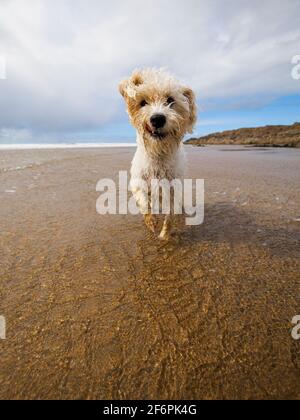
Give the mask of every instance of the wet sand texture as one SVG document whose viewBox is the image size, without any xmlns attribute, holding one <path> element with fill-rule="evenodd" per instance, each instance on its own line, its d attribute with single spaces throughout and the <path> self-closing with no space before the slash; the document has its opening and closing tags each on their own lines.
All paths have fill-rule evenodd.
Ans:
<svg viewBox="0 0 300 420">
<path fill-rule="evenodd" d="M 300 251 L 299 247 L 300 189 L 300 150 L 269 150 L 234 148 L 188 148 L 191 176 L 206 179 L 206 209 L 204 225 L 187 230 L 178 241 L 165 244 L 153 239 L 145 230 L 140 216 L 98 216 L 94 208 L 98 194 L 94 189 L 99 178 L 117 178 L 118 171 L 129 169 L 134 149 L 107 149 L 54 151 L 8 151 L 0 153 L 0 232 L 1 257 L 0 276 L 0 315 L 6 315 L 8 339 L 0 341 L 0 398 L 51 399 L 241 399 L 300 398 L 300 343 L 291 338 L 292 318 L 299 313 Z"/>
</svg>

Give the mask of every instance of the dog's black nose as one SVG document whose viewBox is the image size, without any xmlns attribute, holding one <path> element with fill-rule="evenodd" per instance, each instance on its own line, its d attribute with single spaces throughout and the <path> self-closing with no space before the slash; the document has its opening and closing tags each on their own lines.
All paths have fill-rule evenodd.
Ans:
<svg viewBox="0 0 300 420">
<path fill-rule="evenodd" d="M 150 121 L 152 126 L 156 129 L 163 128 L 166 123 L 166 119 L 165 115 L 161 114 L 155 114 L 151 117 Z"/>
</svg>

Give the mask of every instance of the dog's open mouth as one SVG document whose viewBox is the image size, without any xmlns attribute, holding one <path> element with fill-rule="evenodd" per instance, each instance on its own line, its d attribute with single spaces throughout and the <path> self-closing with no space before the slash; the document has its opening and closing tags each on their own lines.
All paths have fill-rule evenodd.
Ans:
<svg viewBox="0 0 300 420">
<path fill-rule="evenodd" d="M 167 133 L 161 132 L 159 129 L 157 130 L 152 129 L 150 126 L 146 125 L 146 129 L 147 131 L 151 136 L 152 137 L 156 139 L 162 140 L 163 139 L 167 136 Z"/>
</svg>

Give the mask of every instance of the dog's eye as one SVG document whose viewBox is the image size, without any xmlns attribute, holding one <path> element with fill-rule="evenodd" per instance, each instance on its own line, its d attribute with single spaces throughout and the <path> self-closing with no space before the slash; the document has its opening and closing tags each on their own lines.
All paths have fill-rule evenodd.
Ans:
<svg viewBox="0 0 300 420">
<path fill-rule="evenodd" d="M 173 97 L 169 97 L 167 100 L 167 105 L 172 105 L 176 102 L 175 101 Z"/>
<path fill-rule="evenodd" d="M 141 107 L 145 107 L 147 105 L 147 101 L 146 100 L 142 100 L 140 104 Z"/>
</svg>

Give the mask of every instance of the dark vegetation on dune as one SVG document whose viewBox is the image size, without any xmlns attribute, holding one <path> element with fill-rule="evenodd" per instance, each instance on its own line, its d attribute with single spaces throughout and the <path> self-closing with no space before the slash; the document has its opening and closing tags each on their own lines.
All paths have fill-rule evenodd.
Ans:
<svg viewBox="0 0 300 420">
<path fill-rule="evenodd" d="M 296 123 L 292 125 L 287 125 L 269 126 L 253 128 L 245 128 L 215 133 L 198 138 L 192 138 L 186 141 L 185 144 L 189 144 L 197 146 L 210 145 L 247 145 L 265 147 L 294 147 L 300 148 L 300 123 Z"/>
</svg>

